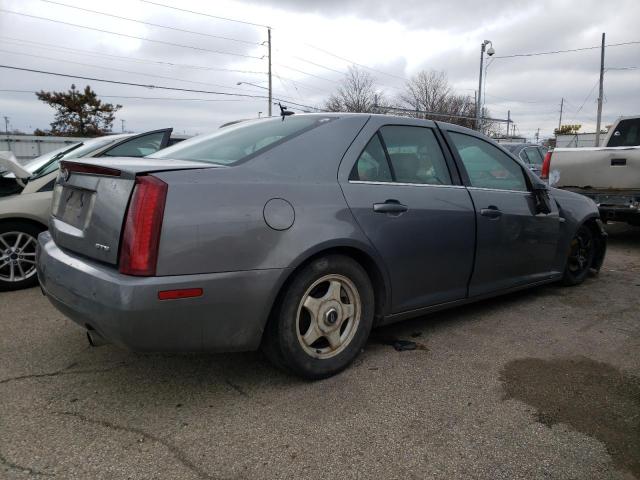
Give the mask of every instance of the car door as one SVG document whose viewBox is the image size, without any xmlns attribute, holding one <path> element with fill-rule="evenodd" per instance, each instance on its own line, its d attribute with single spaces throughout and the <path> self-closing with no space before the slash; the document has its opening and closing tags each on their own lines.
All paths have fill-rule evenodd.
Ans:
<svg viewBox="0 0 640 480">
<path fill-rule="evenodd" d="M 475 264 L 469 288 L 469 297 L 486 294 L 550 278 L 557 249 L 560 226 L 557 206 L 550 201 L 551 211 L 547 213 L 538 212 L 538 201 L 531 189 L 531 178 L 523 166 L 486 139 L 463 130 L 447 129 L 446 135 L 475 206 L 477 226 L 477 244 Z"/>
<path fill-rule="evenodd" d="M 473 206 L 466 190 L 461 184 L 450 157 L 442 148 L 442 139 L 434 123 L 406 121 L 372 117 L 345 155 L 340 167 L 339 180 L 348 204 L 357 222 L 384 261 L 391 281 L 391 313 L 397 313 L 465 298 L 473 262 L 475 232 Z"/>
<path fill-rule="evenodd" d="M 95 156 L 118 157 L 143 157 L 151 154 L 168 146 L 172 129 L 171 128 L 147 132 L 127 138 L 101 152 Z"/>
</svg>

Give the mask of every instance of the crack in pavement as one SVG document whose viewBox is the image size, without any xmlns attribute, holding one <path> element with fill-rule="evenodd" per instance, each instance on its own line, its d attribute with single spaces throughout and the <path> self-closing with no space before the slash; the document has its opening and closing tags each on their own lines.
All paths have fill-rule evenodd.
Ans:
<svg viewBox="0 0 640 480">
<path fill-rule="evenodd" d="M 39 378 L 54 377 L 64 375 L 70 375 L 83 374 L 107 372 L 127 366 L 127 363 L 123 363 L 108 367 L 99 369 L 73 370 L 68 370 L 77 364 L 74 361 L 71 365 L 57 371 L 37 374 L 29 374 L 11 377 L 0 380 L 0 385 L 16 381 L 20 381 L 30 379 Z"/>
<path fill-rule="evenodd" d="M 200 467 L 187 458 L 187 456 L 180 448 L 166 440 L 138 428 L 119 425 L 106 420 L 96 419 L 88 417 L 78 412 L 62 411 L 54 411 L 53 414 L 73 417 L 78 419 L 83 422 L 104 427 L 111 430 L 130 433 L 139 435 L 151 441 L 159 444 L 165 447 L 173 456 L 177 460 L 185 467 L 198 476 L 198 478 L 206 480 L 215 480 L 212 476 Z"/>
<path fill-rule="evenodd" d="M 26 467 L 15 463 L 9 460 L 0 452 L 0 464 L 6 467 L 6 468 L 30 475 L 41 476 L 48 476 L 52 477 L 56 475 L 52 473 L 41 472 L 30 467 Z"/>
<path fill-rule="evenodd" d="M 235 383 L 226 378 L 225 379 L 225 383 L 234 391 L 240 395 L 248 400 L 257 404 L 263 407 L 267 407 L 267 404 L 255 398 L 251 395 L 243 388 Z"/>
</svg>

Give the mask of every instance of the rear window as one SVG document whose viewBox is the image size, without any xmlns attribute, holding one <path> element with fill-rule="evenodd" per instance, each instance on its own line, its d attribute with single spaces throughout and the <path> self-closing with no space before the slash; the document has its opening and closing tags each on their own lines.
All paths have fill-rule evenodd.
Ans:
<svg viewBox="0 0 640 480">
<path fill-rule="evenodd" d="M 338 117 L 326 117 L 314 115 L 306 116 L 291 116 L 284 119 L 274 118 L 244 122 L 223 128 L 212 134 L 195 137 L 150 155 L 149 158 L 168 158 L 172 159 L 198 161 L 223 165 L 231 165 L 245 161 L 274 147 L 285 142 L 298 135 L 329 122 Z"/>
<path fill-rule="evenodd" d="M 610 139 L 607 146 L 612 147 L 628 147 L 640 145 L 640 118 L 628 119 L 620 121 L 616 129 Z"/>
</svg>

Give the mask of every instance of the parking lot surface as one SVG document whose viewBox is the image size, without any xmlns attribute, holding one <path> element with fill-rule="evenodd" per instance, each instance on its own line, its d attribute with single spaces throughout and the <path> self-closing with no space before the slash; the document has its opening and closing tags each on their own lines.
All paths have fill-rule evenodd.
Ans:
<svg viewBox="0 0 640 480">
<path fill-rule="evenodd" d="M 52 308 L 38 289 L 0 294 L 0 478 L 127 479 L 308 478 L 640 479 L 640 229 L 617 225 L 609 227 L 609 252 L 601 274 L 572 289 L 553 284 L 375 330 L 363 354 L 350 369 L 335 377 L 317 382 L 303 381 L 275 370 L 259 353 L 212 355 L 140 355 L 111 346 L 89 348 L 83 331 Z M 390 344 L 397 339 L 416 341 L 418 349 L 398 352 Z"/>
</svg>

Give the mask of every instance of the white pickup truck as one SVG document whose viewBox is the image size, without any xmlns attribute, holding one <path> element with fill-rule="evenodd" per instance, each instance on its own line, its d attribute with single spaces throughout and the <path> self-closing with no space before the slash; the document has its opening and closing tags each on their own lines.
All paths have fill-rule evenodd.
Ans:
<svg viewBox="0 0 640 480">
<path fill-rule="evenodd" d="M 604 147 L 579 148 L 557 148 L 547 154 L 543 163 L 541 176 L 543 180 L 547 180 L 550 186 L 570 190 L 592 198 L 598 206 L 603 220 L 621 221 L 640 226 L 640 116 L 620 117 L 610 128 L 604 140 Z"/>
</svg>

